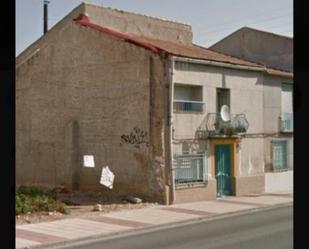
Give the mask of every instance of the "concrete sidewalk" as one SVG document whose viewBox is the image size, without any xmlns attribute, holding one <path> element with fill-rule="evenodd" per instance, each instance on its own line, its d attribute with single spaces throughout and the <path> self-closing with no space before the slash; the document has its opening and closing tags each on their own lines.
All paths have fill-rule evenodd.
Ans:
<svg viewBox="0 0 309 249">
<path fill-rule="evenodd" d="M 34 248 L 38 247 L 42 248 L 46 245 L 78 239 L 89 238 L 92 236 L 103 236 L 136 229 L 141 229 L 158 225 L 170 224 L 176 222 L 186 221 L 200 217 L 212 217 L 224 214 L 265 207 L 269 207 L 275 205 L 293 202 L 293 193 L 268 193 L 257 196 L 247 196 L 222 198 L 212 201 L 208 201 L 180 204 L 168 206 L 158 206 L 149 208 L 129 210 L 114 212 L 103 214 L 98 214 L 98 216 L 66 219 L 56 221 L 22 225 L 16 226 L 16 248 Z"/>
</svg>

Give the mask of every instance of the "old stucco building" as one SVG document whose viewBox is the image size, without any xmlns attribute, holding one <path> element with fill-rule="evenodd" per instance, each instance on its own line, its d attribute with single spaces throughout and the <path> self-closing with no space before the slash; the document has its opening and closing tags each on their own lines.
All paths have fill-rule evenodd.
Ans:
<svg viewBox="0 0 309 249">
<path fill-rule="evenodd" d="M 192 31 L 189 25 L 82 3 L 37 41 L 17 57 L 16 74 L 16 184 L 35 184 L 49 187 L 64 184 L 69 188 L 85 190 L 90 189 L 123 194 L 134 194 L 150 200 L 168 203 L 213 199 L 217 196 L 261 193 L 265 191 L 265 167 L 273 168 L 268 138 L 264 137 L 266 132 L 275 133 L 275 139 L 282 139 L 290 135 L 280 133 L 278 123 L 281 107 L 281 83 L 292 83 L 292 73 L 267 68 L 261 65 L 209 50 L 192 44 Z M 115 173 L 115 181 L 112 191 L 99 184 L 102 167 L 107 165 Z M 83 155 L 94 155 L 95 168 L 83 168 Z M 219 113 L 223 105 L 229 105 L 232 117 L 224 122 Z M 265 93 L 268 87 L 274 94 Z M 273 94 L 279 102 L 273 102 Z M 287 163 L 292 168 L 292 160 Z"/>
<path fill-rule="evenodd" d="M 281 80 L 271 83 L 267 81 L 264 82 L 264 122 L 265 142 L 265 191 L 293 191 L 293 103 L 293 86 L 292 81 Z M 240 58 L 262 64 L 268 67 L 280 69 L 281 70 L 293 72 L 293 38 L 248 27 L 244 27 L 227 36 L 210 47 L 211 50 L 231 55 Z M 289 170 L 274 172 L 271 165 L 274 158 L 274 150 L 278 149 L 284 151 L 287 168 Z M 277 122 L 269 122 L 270 117 L 279 117 L 279 127 Z M 275 142 L 279 139 L 282 141 Z"/>
</svg>

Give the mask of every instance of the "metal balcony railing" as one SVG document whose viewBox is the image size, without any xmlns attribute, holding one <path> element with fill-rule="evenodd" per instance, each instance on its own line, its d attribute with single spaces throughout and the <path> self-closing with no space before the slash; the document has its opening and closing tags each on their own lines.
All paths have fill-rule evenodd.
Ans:
<svg viewBox="0 0 309 249">
<path fill-rule="evenodd" d="M 204 107 L 205 103 L 201 101 L 196 101 L 178 100 L 174 100 L 173 107 L 174 112 L 196 112 L 203 113 L 204 111 Z"/>
<path fill-rule="evenodd" d="M 281 132 L 293 132 L 293 113 L 282 113 L 280 119 L 280 128 Z"/>
<path fill-rule="evenodd" d="M 225 136 L 229 136 L 246 133 L 248 129 L 249 125 L 249 123 L 245 115 L 246 114 L 232 114 L 231 117 L 230 121 L 223 121 L 221 117 L 220 113 L 209 113 L 207 116 L 206 126 L 206 130 L 208 131 L 210 135 L 216 136 L 225 135 Z"/>
<path fill-rule="evenodd" d="M 204 154 L 183 154 L 181 155 L 174 155 L 173 160 L 173 167 L 175 171 L 175 181 L 176 185 L 179 184 L 184 184 L 202 182 L 206 182 L 207 180 L 207 176 L 206 172 L 207 172 L 205 156 Z"/>
</svg>

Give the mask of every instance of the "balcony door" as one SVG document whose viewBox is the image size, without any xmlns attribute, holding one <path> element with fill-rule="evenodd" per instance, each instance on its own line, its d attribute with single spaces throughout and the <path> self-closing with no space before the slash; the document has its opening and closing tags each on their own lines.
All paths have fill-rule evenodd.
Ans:
<svg viewBox="0 0 309 249">
<path fill-rule="evenodd" d="M 230 89 L 221 88 L 217 88 L 217 112 L 220 113 L 221 107 L 224 105 L 226 105 L 230 107 Z"/>
</svg>

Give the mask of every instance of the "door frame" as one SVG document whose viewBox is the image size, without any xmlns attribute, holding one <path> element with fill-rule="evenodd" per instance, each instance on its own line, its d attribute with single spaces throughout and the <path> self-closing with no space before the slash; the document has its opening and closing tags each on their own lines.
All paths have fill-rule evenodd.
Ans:
<svg viewBox="0 0 309 249">
<path fill-rule="evenodd" d="M 222 138 L 218 138 L 214 139 L 210 139 L 210 148 L 211 168 L 211 173 L 212 177 L 216 180 L 216 174 L 215 176 L 216 168 L 216 162 L 215 149 L 215 145 L 218 145 L 227 144 L 231 145 L 231 169 L 232 187 L 231 185 L 232 191 L 232 195 L 236 195 L 236 178 L 239 174 L 238 169 L 238 160 L 237 139 L 235 138 L 228 138 L 230 139 Z M 216 193 L 217 195 L 217 191 L 216 189 Z"/>
</svg>

